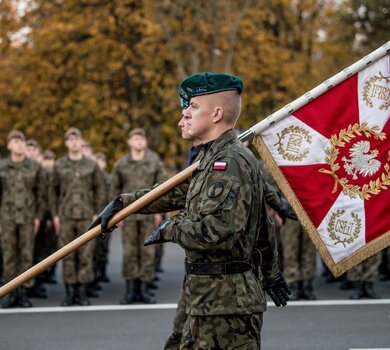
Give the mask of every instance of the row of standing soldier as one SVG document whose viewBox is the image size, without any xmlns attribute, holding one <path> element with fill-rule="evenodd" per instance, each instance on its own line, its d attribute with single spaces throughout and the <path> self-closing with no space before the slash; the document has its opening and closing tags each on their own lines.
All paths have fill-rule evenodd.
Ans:
<svg viewBox="0 0 390 350">
<path fill-rule="evenodd" d="M 130 149 L 130 154 L 119 161 L 114 170 L 111 190 L 109 175 L 104 171 L 105 159 L 104 154 L 97 154 L 93 161 L 90 146 L 83 140 L 80 130 L 76 128 L 70 128 L 65 135 L 65 143 L 69 153 L 56 161 L 53 153 L 49 151 L 41 152 L 37 143 L 33 140 L 26 141 L 23 132 L 13 131 L 8 135 L 7 144 L 10 156 L 0 162 L 0 216 L 2 231 L 1 237 L 3 256 L 4 281 L 8 282 L 25 270 L 84 233 L 91 221 L 105 204 L 109 192 L 114 193 L 136 185 L 150 185 L 166 177 L 159 156 L 147 148 L 145 132 L 141 129 L 134 129 L 129 135 L 128 142 Z M 144 238 L 161 220 L 161 216 L 157 215 L 139 220 L 136 216 L 122 224 L 124 250 L 123 273 L 127 286 L 125 296 L 120 302 L 124 304 L 136 301 L 153 303 L 154 274 L 161 261 L 162 247 L 150 247 L 146 249 L 142 245 Z M 88 243 L 63 259 L 63 281 L 65 285 L 65 297 L 60 305 L 67 306 L 75 304 L 90 305 L 89 297 L 96 297 L 97 281 L 107 282 L 108 241 L 99 239 Z M 9 294 L 3 304 L 4 309 L 14 306 L 32 307 L 29 297 L 47 298 L 43 282 L 56 283 L 53 267 Z M 142 175 L 136 172 L 141 169 Z"/>
<path fill-rule="evenodd" d="M 130 152 L 117 162 L 111 177 L 105 171 L 105 156 L 100 153 L 94 155 L 90 146 L 82 138 L 81 132 L 77 128 L 72 128 L 64 135 L 69 154 L 55 163 L 55 155 L 50 151 L 41 152 L 38 144 L 33 140 L 26 141 L 22 132 L 14 131 L 8 135 L 9 158 L 1 162 L 1 212 L 3 251 L 4 275 L 6 282 L 52 253 L 57 249 L 57 232 L 61 232 L 59 246 L 63 246 L 84 232 L 91 218 L 105 203 L 108 193 L 111 197 L 124 192 L 129 192 L 167 179 L 159 155 L 147 148 L 146 136 L 143 129 L 134 129 L 129 133 L 128 142 Z M 144 247 L 142 243 L 146 237 L 162 220 L 162 215 L 134 215 L 121 222 L 123 250 L 123 276 L 126 284 L 125 293 L 119 303 L 127 304 L 137 302 L 155 303 L 153 291 L 156 266 L 161 262 L 163 245 Z M 316 272 L 316 251 L 299 223 L 292 220 L 282 221 L 275 211 L 269 208 L 269 215 L 273 218 L 280 248 L 281 264 L 284 268 L 284 274 L 292 292 L 291 299 L 314 300 L 313 282 Z M 90 304 L 88 297 L 97 297 L 98 281 L 107 282 L 108 245 L 109 239 L 92 242 L 64 259 L 64 281 L 67 293 L 61 305 Z M 373 287 L 378 275 L 378 267 L 380 263 L 380 253 L 349 271 L 341 289 L 353 288 L 352 300 L 364 297 L 379 298 Z M 14 305 L 31 306 L 28 296 L 42 298 L 47 297 L 42 282 L 55 283 L 55 265 L 53 267 L 11 294 L 2 306 L 9 307 Z M 263 172 L 268 182 L 276 185 L 262 163 Z M 43 167 L 37 167 L 32 160 L 39 162 Z M 45 187 L 51 189 L 54 182 L 54 191 L 45 191 Z M 97 163 L 89 161 L 94 156 Z M 26 179 L 25 185 L 21 179 Z"/>
</svg>

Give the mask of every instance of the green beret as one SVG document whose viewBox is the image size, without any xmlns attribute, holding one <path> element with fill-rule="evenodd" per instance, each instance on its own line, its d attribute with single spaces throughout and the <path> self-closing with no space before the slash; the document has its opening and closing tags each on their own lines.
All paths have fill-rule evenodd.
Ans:
<svg viewBox="0 0 390 350">
<path fill-rule="evenodd" d="M 221 74 L 205 72 L 206 73 L 192 75 L 188 77 L 181 82 L 179 86 L 179 90 L 180 102 L 182 108 L 188 108 L 191 98 L 196 96 L 203 95 L 211 94 L 220 92 L 232 90 L 237 90 L 240 95 L 243 89 L 243 82 L 239 77 L 226 74 Z"/>
</svg>

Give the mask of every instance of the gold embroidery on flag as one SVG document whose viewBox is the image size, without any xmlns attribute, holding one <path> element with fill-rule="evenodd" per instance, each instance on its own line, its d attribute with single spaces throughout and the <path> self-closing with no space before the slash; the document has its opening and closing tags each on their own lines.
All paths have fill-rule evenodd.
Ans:
<svg viewBox="0 0 390 350">
<path fill-rule="evenodd" d="M 372 108 L 374 107 L 373 98 L 380 103 L 379 108 L 381 110 L 387 110 L 390 106 L 390 87 L 385 85 L 390 83 L 390 77 L 384 77 L 380 71 L 378 76 L 373 76 L 367 79 L 364 84 L 363 93 L 363 100 L 365 101 L 366 105 Z"/>
<path fill-rule="evenodd" d="M 358 238 L 361 231 L 361 220 L 358 215 L 353 212 L 351 214 L 352 220 L 347 220 L 344 216 L 345 212 L 346 211 L 342 209 L 332 213 L 328 226 L 327 230 L 331 239 L 336 242 L 333 244 L 336 245 L 342 243 L 345 249 L 346 244 L 350 244 Z"/>
<path fill-rule="evenodd" d="M 312 138 L 308 131 L 301 127 L 292 125 L 288 127 L 283 129 L 281 133 L 277 135 L 279 139 L 277 143 L 273 145 L 278 147 L 277 148 L 278 153 L 285 159 L 295 162 L 301 161 L 308 156 L 309 152 L 309 148 L 302 148 L 312 143 Z"/>
<path fill-rule="evenodd" d="M 380 174 L 376 180 L 371 180 L 369 183 L 362 186 L 350 184 L 347 178 L 339 178 L 337 172 L 340 168 L 338 161 L 339 147 L 344 147 L 355 137 L 364 135 L 368 138 L 372 137 L 381 140 L 387 139 L 385 133 L 379 131 L 379 127 L 375 126 L 370 129 L 364 121 L 361 126 L 357 123 L 353 125 L 349 125 L 347 129 L 342 129 L 338 135 L 332 135 L 330 139 L 330 147 L 324 150 L 326 155 L 325 160 L 330 166 L 330 170 L 322 168 L 318 171 L 322 173 L 331 175 L 335 181 L 332 193 L 335 193 L 339 184 L 343 189 L 343 193 L 353 198 L 359 197 L 364 200 L 368 200 L 372 195 L 376 195 L 386 188 L 390 185 L 390 166 L 388 162 L 384 166 L 384 171 Z M 363 163 L 362 158 L 351 166 L 348 159 L 343 156 L 344 166 L 348 174 L 352 175 L 353 178 L 357 177 L 356 173 L 363 170 L 356 169 L 353 167 L 361 167 Z M 369 158 L 376 157 L 377 153 L 375 149 L 371 154 L 365 154 Z M 368 168 L 367 172 L 372 175 L 377 172 L 375 168 Z M 387 156 L 387 161 L 390 161 L 390 150 Z M 351 149 L 359 143 L 359 142 L 352 145 Z M 360 144 L 367 147 L 367 144 Z M 366 161 L 372 161 L 372 159 Z"/>
</svg>

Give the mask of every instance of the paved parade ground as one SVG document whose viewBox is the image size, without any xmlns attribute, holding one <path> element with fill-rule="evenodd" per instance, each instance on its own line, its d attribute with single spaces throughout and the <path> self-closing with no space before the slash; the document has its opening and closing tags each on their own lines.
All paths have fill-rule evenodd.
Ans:
<svg viewBox="0 0 390 350">
<path fill-rule="evenodd" d="M 160 350 L 170 332 L 183 273 L 183 252 L 175 245 L 167 244 L 163 265 L 165 272 L 160 275 L 161 280 L 156 294 L 157 304 L 153 305 L 136 304 L 122 307 L 118 302 L 125 290 L 121 277 L 121 257 L 120 232 L 114 232 L 111 245 L 109 273 L 112 283 L 104 284 L 100 299 L 91 299 L 92 305 L 88 307 L 59 307 L 63 295 L 63 288 L 61 284 L 47 286 L 49 298 L 45 300 L 31 299 L 34 305 L 32 309 L 0 309 L 0 349 L 9 350 L 42 350 L 53 349 L 57 350 L 80 349 L 107 350 Z M 270 303 L 264 318 L 262 350 L 292 350 L 381 349 L 390 349 L 390 281 L 377 283 L 377 290 L 383 297 L 379 300 L 366 300 L 350 301 L 348 298 L 350 291 L 340 291 L 338 283 L 327 284 L 319 272 L 314 285 L 318 300 L 313 302 L 290 302 L 287 308 L 276 308 Z"/>
</svg>

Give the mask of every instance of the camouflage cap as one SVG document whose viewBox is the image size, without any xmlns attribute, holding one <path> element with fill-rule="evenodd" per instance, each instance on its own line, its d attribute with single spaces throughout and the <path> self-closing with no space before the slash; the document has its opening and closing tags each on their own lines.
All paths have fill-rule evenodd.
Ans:
<svg viewBox="0 0 390 350">
<path fill-rule="evenodd" d="M 64 136 L 65 140 L 69 138 L 69 137 L 73 135 L 75 136 L 82 137 L 82 134 L 80 130 L 74 127 L 70 127 L 66 132 Z"/>
<path fill-rule="evenodd" d="M 105 154 L 101 152 L 97 152 L 96 154 L 95 152 L 95 158 L 101 160 L 106 161 L 106 156 Z"/>
<path fill-rule="evenodd" d="M 7 142 L 8 142 L 13 139 L 19 139 L 23 141 L 25 141 L 25 137 L 24 135 L 21 131 L 17 130 L 13 130 L 8 134 L 7 138 Z"/>
<path fill-rule="evenodd" d="M 27 140 L 26 144 L 27 146 L 31 146 L 37 148 L 39 148 L 40 147 L 38 143 L 35 139 L 31 139 Z"/>
<path fill-rule="evenodd" d="M 43 159 L 48 160 L 53 160 L 55 159 L 55 155 L 53 151 L 49 150 L 46 150 L 42 153 Z"/>
<path fill-rule="evenodd" d="M 144 137 L 146 137 L 146 134 L 144 129 L 140 128 L 135 128 L 131 130 L 128 135 L 128 138 L 130 138 L 135 135 L 140 135 Z"/>
<path fill-rule="evenodd" d="M 191 98 L 196 96 L 203 95 L 211 94 L 220 92 L 232 90 L 237 90 L 240 95 L 243 89 L 243 82 L 239 77 L 231 75 L 225 74 L 221 74 L 205 72 L 206 73 L 197 74 L 189 76 L 180 83 L 179 88 L 180 103 L 182 108 L 188 108 Z"/>
</svg>

